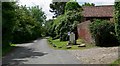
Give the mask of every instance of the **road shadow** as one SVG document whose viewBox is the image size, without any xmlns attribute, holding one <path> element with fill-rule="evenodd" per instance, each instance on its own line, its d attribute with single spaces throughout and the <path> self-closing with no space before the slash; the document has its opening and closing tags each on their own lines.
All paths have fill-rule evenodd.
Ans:
<svg viewBox="0 0 120 66">
<path fill-rule="evenodd" d="M 12 41 L 13 44 L 23 44 L 34 43 L 38 41 L 39 40 L 43 39 L 43 37 L 35 39 L 34 39 L 27 41 L 28 40 L 24 41 L 20 40 L 22 41 Z"/>
<path fill-rule="evenodd" d="M 39 52 L 34 50 L 34 49 L 26 47 L 17 47 L 17 48 L 7 55 L 2 58 L 2 66 L 17 66 L 25 63 L 22 62 L 27 62 L 28 61 L 27 58 L 35 58 L 46 55 L 47 54 L 49 53 Z"/>
</svg>

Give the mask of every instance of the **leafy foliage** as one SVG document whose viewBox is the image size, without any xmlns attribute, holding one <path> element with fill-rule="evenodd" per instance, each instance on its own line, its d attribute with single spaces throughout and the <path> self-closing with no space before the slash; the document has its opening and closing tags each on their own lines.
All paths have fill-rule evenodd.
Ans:
<svg viewBox="0 0 120 66">
<path fill-rule="evenodd" d="M 82 7 L 76 2 L 67 2 L 65 8 L 65 12 L 70 11 L 81 11 L 83 9 L 79 9 Z"/>
<path fill-rule="evenodd" d="M 95 4 L 93 3 L 86 3 L 86 2 L 81 6 L 95 6 Z"/>
<path fill-rule="evenodd" d="M 5 2 L 3 3 L 2 4 L 2 44 L 3 42 L 2 46 L 4 47 L 9 46 L 9 42 L 11 41 L 12 37 L 12 32 L 15 25 L 15 16 L 16 16 L 14 12 L 15 12 L 15 8 L 16 8 L 15 2 L 9 2 L 11 3 Z"/>
<path fill-rule="evenodd" d="M 66 2 L 52 2 L 50 5 L 51 10 L 49 11 L 53 13 L 54 13 L 55 16 L 52 17 L 54 18 L 60 15 L 64 14 L 65 6 L 66 6 Z"/>
<path fill-rule="evenodd" d="M 114 15 L 115 21 L 115 29 L 116 35 L 118 39 L 119 43 L 120 41 L 120 2 L 115 2 L 115 17 Z"/>
<path fill-rule="evenodd" d="M 48 29 L 47 31 L 49 32 L 49 36 L 50 36 L 54 39 L 58 39 L 59 37 L 61 41 L 65 41 L 68 40 L 68 34 L 66 34 L 70 31 L 76 33 L 76 39 L 77 37 L 77 25 L 82 18 L 81 14 L 82 8 L 78 3 L 74 1 L 74 2 L 71 0 L 67 0 L 70 1 L 66 3 L 62 2 L 63 3 L 59 2 L 60 3 L 56 2 L 54 2 L 50 5 L 50 9 L 51 7 L 53 11 L 50 12 L 56 12 L 56 15 L 55 15 L 57 18 L 51 21 L 47 21 L 50 23 L 46 24 L 46 25 Z M 58 5 L 60 4 L 64 3 L 63 4 L 65 5 Z M 52 26 L 49 26 L 50 25 Z"/>
<path fill-rule="evenodd" d="M 40 26 L 43 26 L 41 25 L 45 23 L 46 16 L 44 12 L 43 12 L 41 7 L 39 10 L 39 6 L 34 6 L 30 8 L 29 9 L 30 13 L 32 17 L 36 19 L 36 21 L 40 22 Z"/>
<path fill-rule="evenodd" d="M 41 9 L 34 7 L 33 7 L 29 9 L 28 10 L 26 6 L 22 6 L 17 9 L 16 10 L 17 17 L 16 18 L 16 27 L 15 25 L 12 35 L 13 33 L 13 38 L 12 42 L 17 43 L 27 42 L 31 40 L 35 39 L 39 37 L 41 37 L 42 31 L 42 25 L 44 18 L 43 20 L 44 14 Z M 24 36 L 24 40 L 23 38 Z M 36 13 L 38 14 L 35 14 Z"/>
<path fill-rule="evenodd" d="M 43 10 L 38 8 L 40 7 L 36 6 L 31 8 L 24 6 L 20 6 L 16 5 L 15 1 L 14 3 L 9 2 L 5 2 L 1 5 L 3 6 L 2 9 L 2 13 L 3 13 L 2 15 L 3 19 L 2 19 L 3 21 L 2 26 L 3 24 L 2 28 L 3 36 L 2 35 L 3 39 L 3 46 L 6 47 L 6 45 L 9 46 L 9 43 L 20 43 L 27 42 L 40 37 L 42 36 L 43 33 L 44 35 L 44 29 L 43 25 L 45 22 L 46 17 L 43 11 L 41 11 Z"/>
<path fill-rule="evenodd" d="M 115 36 L 113 34 L 115 33 L 114 28 L 114 24 L 109 22 L 110 21 L 104 20 L 98 20 L 98 19 L 94 21 L 90 24 L 90 27 L 91 33 L 94 39 L 95 39 L 96 45 L 101 46 L 108 46 L 117 45 L 117 40 Z"/>
<path fill-rule="evenodd" d="M 46 36 L 52 36 L 53 32 L 52 34 L 53 31 L 52 30 L 53 21 L 55 20 L 51 19 L 49 20 L 47 20 L 45 24 L 46 34 Z"/>
<path fill-rule="evenodd" d="M 76 35 L 76 39 L 77 37 L 77 25 L 82 18 L 80 8 L 81 10 L 80 4 L 79 7 L 75 7 L 79 5 L 78 4 L 77 5 L 75 1 L 74 7 L 73 5 L 70 10 L 68 9 L 67 8 L 68 5 L 71 5 L 69 4 L 66 4 L 66 13 L 57 17 L 54 21 L 53 25 L 52 26 L 52 30 L 53 34 L 52 32 L 52 37 L 55 37 L 53 39 L 61 38 L 60 39 L 61 41 L 65 41 L 68 40 L 68 36 L 67 33 L 70 32 L 74 32 Z M 74 2 L 68 2 L 72 4 Z M 78 9 L 79 10 L 74 10 L 74 9 Z"/>
</svg>

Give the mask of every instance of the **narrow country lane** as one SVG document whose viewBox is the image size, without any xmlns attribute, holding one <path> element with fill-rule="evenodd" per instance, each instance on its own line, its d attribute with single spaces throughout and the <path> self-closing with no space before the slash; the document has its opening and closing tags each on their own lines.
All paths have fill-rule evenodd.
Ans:
<svg viewBox="0 0 120 66">
<path fill-rule="evenodd" d="M 2 62 L 4 66 L 17 66 L 21 64 L 79 64 L 81 63 L 79 59 L 78 61 L 78 59 L 73 56 L 75 55 L 70 54 L 69 51 L 63 50 L 57 50 L 50 48 L 47 42 L 47 39 L 38 39 L 40 40 L 36 40 L 36 42 L 32 43 L 20 44 L 16 45 L 19 47 L 4 57 L 3 57 L 2 61 L 4 62 Z"/>
</svg>

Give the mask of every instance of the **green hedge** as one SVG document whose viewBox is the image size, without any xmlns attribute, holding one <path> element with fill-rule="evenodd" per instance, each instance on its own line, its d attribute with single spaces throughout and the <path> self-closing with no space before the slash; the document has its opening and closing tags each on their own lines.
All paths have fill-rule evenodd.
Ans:
<svg viewBox="0 0 120 66">
<path fill-rule="evenodd" d="M 105 20 L 98 20 L 98 19 L 94 21 L 90 24 L 90 29 L 92 36 L 95 40 L 96 45 L 99 46 L 109 46 L 118 45 L 118 42 L 115 35 L 114 36 L 115 32 L 114 27 L 114 23 L 110 23 L 109 21 Z"/>
<path fill-rule="evenodd" d="M 118 41 L 120 42 L 120 2 L 115 2 L 115 6 L 114 4 L 115 9 L 114 13 L 115 25 L 115 30 Z"/>
</svg>

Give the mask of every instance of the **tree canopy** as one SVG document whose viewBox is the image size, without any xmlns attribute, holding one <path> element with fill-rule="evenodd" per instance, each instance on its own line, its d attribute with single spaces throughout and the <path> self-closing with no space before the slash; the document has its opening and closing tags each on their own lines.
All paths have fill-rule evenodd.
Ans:
<svg viewBox="0 0 120 66">
<path fill-rule="evenodd" d="M 81 11 L 81 6 L 76 2 L 67 2 L 65 8 L 65 12 L 70 11 Z"/>
<path fill-rule="evenodd" d="M 67 2 L 52 2 L 50 5 L 50 9 L 51 7 L 50 12 L 54 13 L 53 19 L 54 18 L 55 18 L 60 15 L 64 14 L 65 7 Z M 65 0 L 68 1 L 70 0 Z"/>
<path fill-rule="evenodd" d="M 78 3 L 74 1 L 74 2 L 69 1 L 69 2 L 66 3 L 64 11 L 65 13 L 61 15 L 59 15 L 56 19 L 51 22 L 52 27 L 51 25 L 49 32 L 50 30 L 50 36 L 54 38 L 52 39 L 60 38 L 60 40 L 64 41 L 68 40 L 68 35 L 67 34 L 68 32 L 72 32 L 77 33 L 77 25 L 80 21 L 82 19 L 82 15 L 81 14 L 82 8 Z"/>
<path fill-rule="evenodd" d="M 44 24 L 46 17 L 45 13 L 41 10 L 43 9 L 38 7 L 40 6 L 34 6 L 30 8 L 29 9 L 32 17 L 36 19 L 36 20 L 40 22 L 41 26 L 43 25 L 41 24 Z"/>
<path fill-rule="evenodd" d="M 2 4 L 2 38 L 3 42 L 2 40 L 3 45 L 1 46 L 9 46 L 9 44 L 8 44 L 12 38 L 12 32 L 15 25 L 16 16 L 15 11 L 16 7 L 17 7 L 15 3 L 16 2 L 13 2 L 9 3 L 5 2 L 3 3 Z"/>
<path fill-rule="evenodd" d="M 86 2 L 81 6 L 95 6 L 95 4 L 93 3 L 86 3 Z"/>
<path fill-rule="evenodd" d="M 44 24 L 46 20 L 46 16 L 44 12 L 43 13 L 42 9 L 37 6 L 32 7 L 20 6 L 16 5 L 16 3 L 14 2 L 3 2 L 2 5 L 2 18 L 3 16 L 2 21 L 3 21 L 2 24 L 2 30 L 3 36 L 2 34 L 3 42 L 3 47 L 9 46 L 9 43 L 21 43 L 30 41 L 38 38 L 41 37 L 44 32 L 43 25 Z"/>
</svg>

